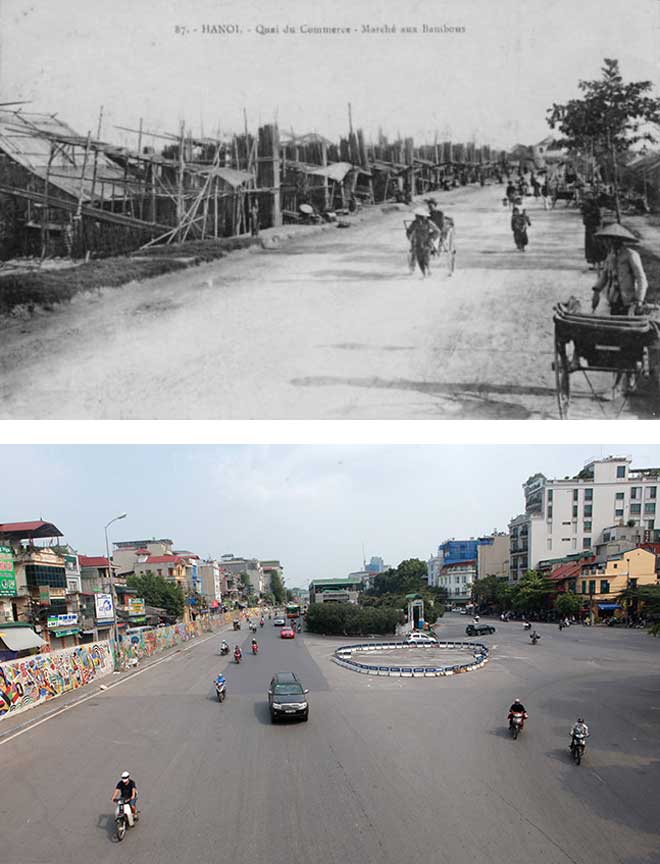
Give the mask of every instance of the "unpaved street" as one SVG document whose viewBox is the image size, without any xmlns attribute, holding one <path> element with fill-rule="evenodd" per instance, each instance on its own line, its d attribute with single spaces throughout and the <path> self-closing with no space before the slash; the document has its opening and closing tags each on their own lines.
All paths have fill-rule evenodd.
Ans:
<svg viewBox="0 0 660 864">
<path fill-rule="evenodd" d="M 335 227 L 309 232 L 269 248 L 240 251 L 216 262 L 173 275 L 77 298 L 73 303 L 26 321 L 4 321 L 0 352 L 0 414 L 3 418 L 204 419 L 373 419 L 557 418 L 553 361 L 552 305 L 574 294 L 589 308 L 594 274 L 587 271 L 582 252 L 583 230 L 579 214 L 559 204 L 554 212 L 529 199 L 530 245 L 524 254 L 515 250 L 500 185 L 438 193 L 441 205 L 457 222 L 457 270 L 450 279 L 442 261 L 427 280 L 407 272 L 407 242 L 402 228 L 407 212 L 375 209 L 343 231 Z M 581 383 L 571 405 L 573 417 L 604 418 L 603 411 Z M 621 417 L 646 416 L 639 399 L 621 413 Z"/>
</svg>

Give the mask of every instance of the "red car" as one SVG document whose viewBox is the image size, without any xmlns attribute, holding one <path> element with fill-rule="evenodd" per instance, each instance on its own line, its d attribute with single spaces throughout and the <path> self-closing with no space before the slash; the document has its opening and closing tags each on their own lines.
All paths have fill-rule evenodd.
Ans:
<svg viewBox="0 0 660 864">
<path fill-rule="evenodd" d="M 280 632 L 280 637 L 284 639 L 291 639 L 295 638 L 295 630 L 289 626 L 284 626 Z"/>
</svg>

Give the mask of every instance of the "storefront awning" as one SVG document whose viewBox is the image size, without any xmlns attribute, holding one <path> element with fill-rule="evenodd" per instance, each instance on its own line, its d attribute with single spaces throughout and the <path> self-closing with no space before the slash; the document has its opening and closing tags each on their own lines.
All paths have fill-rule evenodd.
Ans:
<svg viewBox="0 0 660 864">
<path fill-rule="evenodd" d="M 76 635 L 80 633 L 80 628 L 63 628 L 61 629 L 54 629 L 50 630 L 51 635 L 56 638 L 62 638 L 67 636 Z"/>
<path fill-rule="evenodd" d="M 622 606 L 616 603 L 599 603 L 598 606 L 599 610 L 609 611 L 623 608 Z"/>
<path fill-rule="evenodd" d="M 35 631 L 28 627 L 19 627 L 17 628 L 0 629 L 0 638 L 4 643 L 8 650 L 17 652 L 46 645 L 45 641 L 37 635 Z"/>
</svg>

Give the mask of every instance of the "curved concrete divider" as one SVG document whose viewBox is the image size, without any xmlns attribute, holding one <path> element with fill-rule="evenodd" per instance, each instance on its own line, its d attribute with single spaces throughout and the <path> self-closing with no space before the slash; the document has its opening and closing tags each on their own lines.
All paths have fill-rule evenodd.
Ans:
<svg viewBox="0 0 660 864">
<path fill-rule="evenodd" d="M 364 674 L 381 675 L 393 677 L 443 677 L 479 669 L 489 660 L 489 649 L 484 643 L 444 641 L 436 643 L 418 644 L 392 641 L 388 642 L 357 644 L 339 647 L 334 651 L 333 661 L 343 667 Z M 441 666 L 410 666 L 367 664 L 352 659 L 352 654 L 357 651 L 376 652 L 389 649 L 420 649 L 457 649 L 471 651 L 473 658 L 471 662 Z"/>
</svg>

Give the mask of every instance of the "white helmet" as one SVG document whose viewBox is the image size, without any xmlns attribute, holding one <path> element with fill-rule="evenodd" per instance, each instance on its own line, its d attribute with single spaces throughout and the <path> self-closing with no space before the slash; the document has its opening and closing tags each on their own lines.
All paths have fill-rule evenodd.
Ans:
<svg viewBox="0 0 660 864">
<path fill-rule="evenodd" d="M 122 771 L 121 778 L 122 780 L 126 780 L 130 778 L 130 774 L 128 771 L 124 771 L 123 773 Z"/>
</svg>

